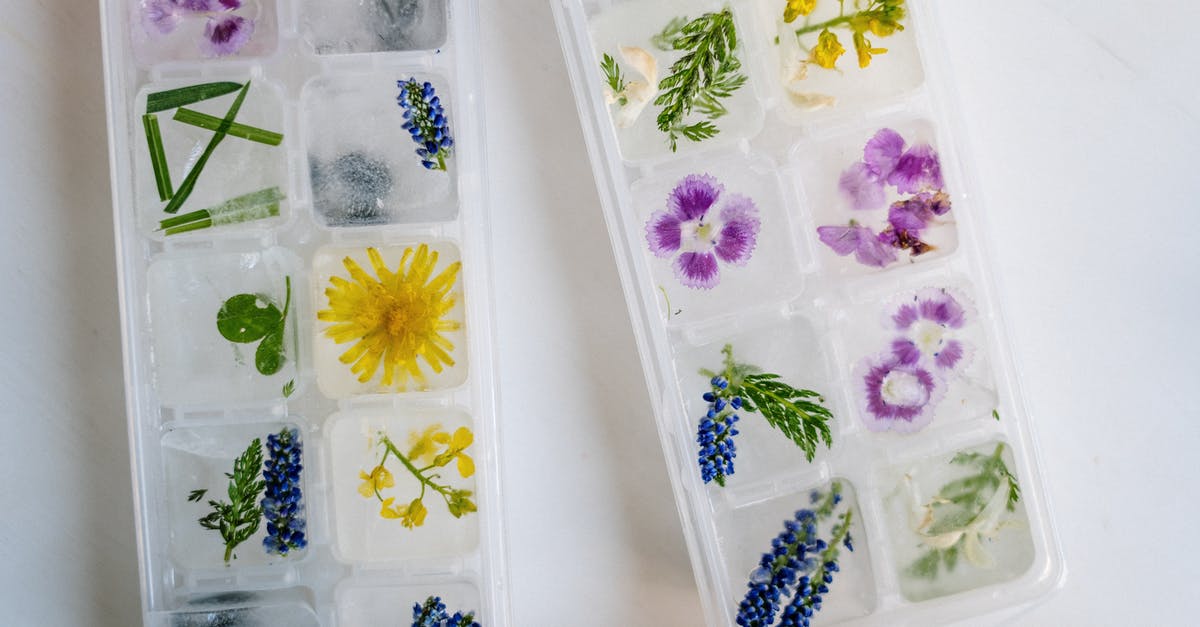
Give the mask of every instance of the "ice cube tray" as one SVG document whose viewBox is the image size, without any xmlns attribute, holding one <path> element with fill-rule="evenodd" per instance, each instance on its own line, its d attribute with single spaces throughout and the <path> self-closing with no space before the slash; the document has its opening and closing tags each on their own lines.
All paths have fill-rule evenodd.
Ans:
<svg viewBox="0 0 1200 627">
<path fill-rule="evenodd" d="M 415 604 L 433 596 L 491 626 L 509 625 L 495 393 L 486 169 L 477 56 L 477 8 L 474 0 L 212 0 L 104 0 L 102 12 L 126 386 L 144 621 L 158 627 L 225 624 L 312 625 L 409 624 Z M 230 548 L 221 531 L 199 524 L 227 494 L 236 458 L 266 483 L 258 529 Z M 438 98 L 454 145 L 436 139 L 435 152 L 450 150 L 445 171 L 406 130 L 399 81 L 417 80 L 414 99 Z M 170 232 L 147 134 L 156 122 L 173 198 L 182 192 L 189 172 L 200 172 L 176 217 L 212 207 L 204 228 Z M 223 95 L 168 107 L 145 120 L 152 94 L 220 81 L 236 84 Z M 248 81 L 236 118 L 207 160 L 202 156 Z M 246 126 L 282 134 L 282 140 L 249 141 Z M 263 473 L 245 456 L 256 439 L 262 444 Z M 370 367 L 384 344 L 398 357 Z M 387 341 L 348 353 L 366 335 Z M 423 493 L 424 514 L 410 503 Z"/>
<path fill-rule="evenodd" d="M 1039 471 L 1033 437 L 988 271 L 983 203 L 976 193 L 938 37 L 935 3 L 927 0 L 666 0 L 551 0 L 630 313 L 708 625 L 778 625 L 787 611 L 818 625 L 930 625 L 986 616 L 1028 605 L 1059 587 L 1064 570 Z M 811 461 L 791 438 L 747 404 L 746 373 L 721 367 L 727 345 L 737 363 L 756 365 L 794 388 L 819 394 L 789 402 L 815 402 L 831 411 L 829 447 L 817 431 L 796 439 L 816 444 Z M 682 116 L 671 115 L 672 93 L 697 66 L 695 89 Z"/>
</svg>

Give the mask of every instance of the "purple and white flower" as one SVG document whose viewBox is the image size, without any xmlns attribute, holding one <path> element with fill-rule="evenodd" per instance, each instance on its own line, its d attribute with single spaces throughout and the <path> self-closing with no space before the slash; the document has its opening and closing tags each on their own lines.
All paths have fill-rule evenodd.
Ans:
<svg viewBox="0 0 1200 627">
<path fill-rule="evenodd" d="M 889 321 L 902 335 L 892 342 L 892 352 L 898 362 L 904 364 L 922 364 L 944 374 L 965 364 L 969 353 L 968 346 L 955 335 L 963 328 L 968 316 L 967 310 L 947 289 L 927 288 L 916 293 L 911 301 L 901 304 L 890 317 Z"/>
<path fill-rule="evenodd" d="M 206 56 L 225 56 L 237 53 L 252 37 L 255 27 L 255 20 L 232 14 L 242 7 L 242 0 L 145 0 L 142 4 L 142 14 L 143 28 L 151 35 L 166 35 L 172 33 L 186 18 L 205 18 L 206 22 L 202 39 L 198 44 Z"/>
<path fill-rule="evenodd" d="M 879 234 L 874 233 L 870 228 L 863 226 L 852 220 L 848 226 L 822 226 L 817 228 L 819 239 L 840 256 L 854 254 L 859 263 L 880 268 L 885 267 L 897 259 L 895 249 L 880 239 Z"/>
<path fill-rule="evenodd" d="M 753 254 L 761 224 L 757 207 L 750 198 L 737 194 L 725 194 L 724 187 L 712 175 L 694 175 L 686 177 L 677 184 L 668 198 L 668 210 L 653 213 L 646 225 L 645 232 L 649 250 L 659 258 L 669 258 L 677 254 L 672 267 L 683 286 L 710 290 L 720 282 L 718 261 L 735 266 L 745 265 Z M 717 203 L 724 203 L 718 211 Z"/>
<path fill-rule="evenodd" d="M 872 432 L 893 431 L 901 433 L 911 433 L 923 428 L 932 420 L 935 408 L 944 393 L 942 377 L 917 363 L 905 363 L 893 353 L 883 353 L 866 359 L 860 364 L 861 390 L 864 423 Z"/>
</svg>

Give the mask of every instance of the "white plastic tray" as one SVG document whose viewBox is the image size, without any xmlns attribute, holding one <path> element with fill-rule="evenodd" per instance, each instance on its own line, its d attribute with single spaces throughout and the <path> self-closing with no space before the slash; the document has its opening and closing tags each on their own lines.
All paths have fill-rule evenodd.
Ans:
<svg viewBox="0 0 1200 627">
<path fill-rule="evenodd" d="M 840 564 L 813 624 L 936 625 L 1026 606 L 1061 586 L 1064 569 L 1038 468 L 1036 450 L 988 271 L 984 204 L 976 194 L 939 43 L 934 1 L 905 1 L 904 31 L 886 37 L 867 31 L 875 46 L 889 49 L 860 69 L 848 29 L 833 27 L 846 51 L 834 71 L 809 63 L 807 78 L 796 80 L 798 64 L 818 42 L 819 28 L 790 44 L 791 31 L 838 16 L 838 1 L 818 0 L 813 15 L 784 24 L 785 0 L 551 0 L 576 97 L 708 625 L 734 624 L 762 555 L 796 512 L 811 508 L 810 491 L 826 495 L 836 482 L 844 491 L 838 511 L 852 510 L 853 551 L 840 550 Z M 683 53 L 651 40 L 677 16 L 687 20 L 730 9 L 738 36 L 735 51 L 748 82 L 723 101 L 729 112 L 713 121 L 721 132 L 700 142 L 681 139 L 674 153 L 655 124 L 662 107 L 652 99 L 633 123 L 615 124 L 622 105 L 607 83 L 604 54 L 620 64 L 625 80 L 657 85 Z M 818 227 L 868 225 L 876 236 L 888 226 L 888 205 L 916 195 L 883 184 L 887 196 L 858 211 L 840 185 L 842 173 L 866 159 L 865 145 L 883 129 L 893 129 L 906 140 L 902 155 L 925 143 L 940 157 L 941 186 L 952 209 L 928 222 L 920 240 L 931 250 L 890 249 L 896 258 L 880 268 L 838 253 L 819 238 Z M 778 374 L 792 386 L 818 391 L 830 412 L 831 448 L 819 443 L 813 460 L 759 415 L 740 410 L 734 467 L 723 488 L 700 475 L 698 429 L 710 406 L 702 396 L 712 385 L 699 369 L 720 370 L 722 348 L 729 344 L 736 359 Z M 950 462 L 959 453 L 993 454 L 1002 443 L 1001 456 L 1019 484 L 1020 502 L 975 532 L 994 565 L 977 553 L 968 561 L 964 542 L 954 567 L 928 580 L 913 575 L 913 563 L 939 540 L 920 536 L 922 507 L 946 484 L 974 467 Z M 960 321 L 942 321 L 934 339 L 958 342 L 966 354 L 935 375 L 927 398 L 903 386 L 891 391 L 891 402 L 922 408 L 913 420 L 873 421 L 866 380 L 871 368 L 898 355 L 891 342 L 908 335 L 893 317 L 906 302 L 946 302 L 947 295 L 964 310 Z M 721 208 L 753 201 L 757 228 L 753 252 L 717 257 L 718 278 L 699 272 L 688 287 L 672 265 L 682 253 L 715 250 L 695 233 L 664 218 L 671 198 L 693 174 L 692 189 L 722 186 L 708 216 L 689 227 L 720 229 L 737 220 Z M 683 243 L 652 241 L 654 226 L 663 222 Z M 937 352 L 923 351 L 918 367 L 933 370 Z M 643 50 L 655 58 L 655 73 L 638 61 Z M 817 533 L 827 538 L 835 518 L 823 521 Z M 846 0 L 846 13 L 870 4 Z M 905 374 L 891 362 L 884 372 Z M 696 112 L 685 123 L 705 119 Z"/>
<path fill-rule="evenodd" d="M 208 13 L 187 12 L 165 36 L 141 19 L 153 0 L 102 0 L 102 12 L 128 416 L 145 623 L 157 626 L 226 624 L 301 625 L 409 624 L 414 605 L 436 594 L 454 611 L 473 611 L 484 626 L 509 625 L 502 508 L 498 467 L 488 219 L 475 2 L 471 0 L 389 0 L 391 10 L 415 16 L 411 25 L 380 33 L 380 21 L 354 1 L 265 0 L 213 3 Z M 330 307 L 325 291 L 333 274 L 349 278 L 342 261 L 348 255 L 373 275 L 366 249 L 376 246 L 393 272 L 404 250 L 425 244 L 441 252 L 434 273 L 461 259 L 451 317 L 462 325 L 453 335 L 455 365 L 405 389 L 380 384 L 380 372 L 363 385 L 337 359 L 350 344 L 334 345 L 316 312 Z M 284 195 L 276 217 L 167 236 L 154 229 L 166 215 L 156 191 L 142 119 L 148 92 L 214 81 L 252 82 L 236 121 L 284 134 L 282 144 L 271 148 L 229 135 L 217 148 L 180 214 L 273 185 Z M 232 461 L 255 437 L 263 439 L 293 425 L 302 442 L 302 515 L 307 518 L 307 547 L 280 557 L 264 550 L 265 523 L 223 563 L 219 533 L 199 527 L 208 499 L 223 498 Z M 455 519 L 435 493 L 425 497 L 429 518 L 414 530 L 379 516 L 381 503 L 358 495 L 359 473 L 378 462 L 380 429 L 406 449 L 410 435 L 436 423 L 452 434 L 461 425 L 473 430 L 474 475 L 447 464 L 440 475 L 456 489 L 471 489 L 478 511 Z M 237 293 L 264 294 L 282 309 L 287 276 L 292 290 L 283 342 L 286 358 L 281 372 L 267 377 L 255 370 L 255 344 L 235 345 L 216 334 L 217 307 Z M 445 172 L 425 171 L 404 125 L 397 80 L 431 81 L 444 106 L 455 144 Z M 214 131 L 182 129 L 168 111 L 158 114 L 173 182 L 178 187 L 190 161 Z M 255 20 L 253 36 L 236 54 L 211 58 L 200 46 L 206 26 L 232 14 Z M 418 485 L 392 457 L 389 467 L 397 481 L 385 494 L 407 504 Z M 186 106 L 222 118 L 234 94 Z M 353 211 L 364 211 L 368 224 L 344 224 Z M 208 489 L 200 503 L 187 502 L 188 491 Z M 321 180 L 339 166 L 338 181 Z M 158 2 L 176 11 L 180 3 Z"/>
</svg>

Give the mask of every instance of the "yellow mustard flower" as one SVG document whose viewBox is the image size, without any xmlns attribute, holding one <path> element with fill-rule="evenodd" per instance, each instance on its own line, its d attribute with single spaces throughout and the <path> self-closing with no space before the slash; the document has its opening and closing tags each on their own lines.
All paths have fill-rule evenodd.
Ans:
<svg viewBox="0 0 1200 627">
<path fill-rule="evenodd" d="M 845 53 L 845 50 L 835 34 L 827 28 L 820 33 L 817 46 L 812 49 L 810 57 L 811 61 L 823 68 L 830 69 L 834 69 L 837 61 L 840 56 Z"/>
<path fill-rule="evenodd" d="M 382 499 L 380 515 L 386 519 L 397 519 L 407 514 L 407 506 L 394 507 L 393 504 L 395 500 L 394 496 L 383 500 Z"/>
<path fill-rule="evenodd" d="M 404 510 L 400 518 L 402 526 L 410 529 L 421 526 L 424 524 L 428 511 L 420 498 L 415 498 Z"/>
<path fill-rule="evenodd" d="M 433 277 L 439 254 L 423 244 L 416 248 L 405 248 L 396 273 L 391 271 L 375 248 L 367 248 L 367 254 L 376 276 L 372 277 L 348 256 L 343 263 L 352 280 L 334 276 L 325 292 L 329 307 L 317 313 L 318 320 L 331 323 L 323 333 L 339 344 L 354 342 L 353 346 L 339 357 L 364 384 L 372 379 L 382 363 L 382 385 L 406 389 L 409 378 L 423 389 L 427 383 L 419 359 L 436 373 L 456 363 L 451 354 L 455 346 L 442 334 L 460 329 L 461 322 L 448 319 L 447 315 L 457 302 L 457 295 L 453 290 L 462 262 L 452 263 Z"/>
<path fill-rule="evenodd" d="M 407 457 L 412 461 L 427 464 L 433 461 L 437 453 L 438 446 L 436 439 L 439 434 L 444 433 L 440 424 L 433 424 L 420 433 L 414 431 L 410 433 L 409 438 L 410 448 Z"/>
<path fill-rule="evenodd" d="M 364 482 L 359 486 L 358 491 L 364 497 L 369 498 L 374 496 L 383 489 L 393 487 L 395 484 L 393 475 L 382 464 L 372 469 L 370 474 L 360 470 L 359 476 Z"/>
<path fill-rule="evenodd" d="M 444 432 L 438 433 L 433 437 L 436 442 L 446 445 L 447 449 L 436 458 L 435 464 L 442 465 L 448 464 L 452 459 L 456 461 L 458 471 L 463 478 L 467 478 L 473 475 L 475 471 L 475 465 L 473 459 L 463 451 L 473 443 L 473 434 L 468 427 L 459 427 L 452 436 Z"/>
<path fill-rule="evenodd" d="M 889 50 L 885 48 L 874 48 L 863 32 L 855 32 L 853 36 L 853 42 L 858 58 L 860 68 L 867 68 L 870 64 L 873 56 L 886 53 Z"/>
<path fill-rule="evenodd" d="M 816 4 L 816 0 L 787 0 L 784 15 L 785 22 L 790 23 L 797 19 L 800 16 L 808 16 L 815 8 Z"/>
</svg>

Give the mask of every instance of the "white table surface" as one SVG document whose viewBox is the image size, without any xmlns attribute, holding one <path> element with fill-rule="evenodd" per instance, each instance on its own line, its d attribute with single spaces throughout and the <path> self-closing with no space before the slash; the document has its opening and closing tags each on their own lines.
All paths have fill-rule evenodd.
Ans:
<svg viewBox="0 0 1200 627">
<path fill-rule="evenodd" d="M 1196 530 L 1200 432 L 1200 72 L 1194 40 L 1200 7 L 1195 1 L 959 0 L 945 3 L 944 26 L 982 192 L 987 197 L 995 273 L 1032 414 L 1070 574 L 1061 592 L 1016 621 L 1022 625 L 1188 625 L 1200 614 L 1200 534 Z M 504 457 L 513 609 L 516 625 L 697 625 L 698 602 L 622 296 L 548 4 L 545 0 L 482 0 L 483 41 L 490 154 Z M 0 463 L 0 625 L 134 625 L 139 614 L 118 326 L 97 6 L 85 0 L 0 0 L 0 244 L 4 313 L 0 325 L 3 445 Z"/>
</svg>

